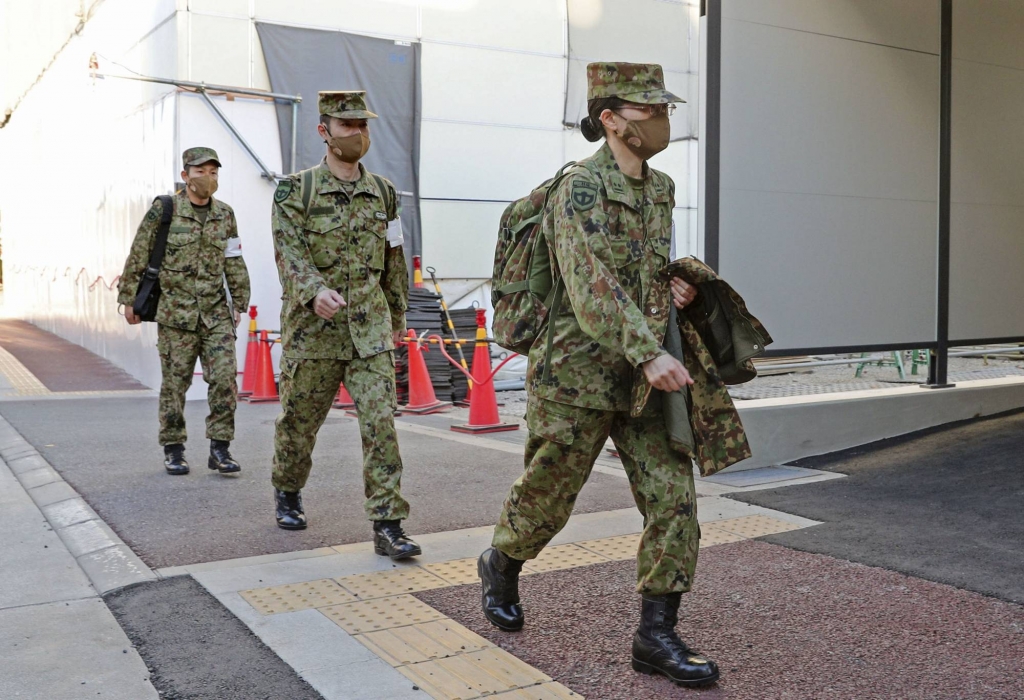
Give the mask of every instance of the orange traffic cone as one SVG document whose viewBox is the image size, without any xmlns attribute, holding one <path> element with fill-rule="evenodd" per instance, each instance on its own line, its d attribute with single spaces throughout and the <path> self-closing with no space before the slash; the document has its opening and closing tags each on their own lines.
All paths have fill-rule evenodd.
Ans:
<svg viewBox="0 0 1024 700">
<path fill-rule="evenodd" d="M 246 397 L 251 395 L 254 389 L 257 375 L 257 366 L 259 351 L 259 344 L 257 330 L 257 306 L 251 305 L 248 314 L 250 318 L 248 337 L 241 389 L 238 393 L 238 397 Z"/>
<path fill-rule="evenodd" d="M 412 259 L 413 265 L 413 288 L 424 288 L 423 276 L 421 266 L 421 257 L 415 254 Z"/>
<path fill-rule="evenodd" d="M 260 332 L 258 359 L 256 369 L 256 380 L 253 392 L 247 399 L 250 403 L 272 402 L 280 400 L 274 377 L 271 350 L 272 341 L 267 338 L 268 332 L 265 330 Z"/>
<path fill-rule="evenodd" d="M 345 409 L 355 408 L 355 403 L 351 396 L 345 387 L 343 383 L 341 383 L 336 398 L 333 404 L 332 404 L 334 408 Z"/>
<path fill-rule="evenodd" d="M 409 403 L 405 406 L 401 407 L 401 411 L 422 415 L 443 411 L 451 407 L 451 403 L 439 401 L 436 397 L 422 353 L 428 350 L 421 347 L 414 330 L 409 329 L 406 343 L 408 350 Z"/>
<path fill-rule="evenodd" d="M 513 354 L 504 360 L 492 371 L 490 364 L 490 352 L 486 332 L 486 311 L 478 308 L 477 315 L 477 335 L 472 366 L 473 374 L 467 376 L 472 382 L 472 389 L 468 424 L 451 426 L 452 431 L 474 434 L 480 434 L 518 430 L 519 424 L 501 423 L 497 407 L 496 396 L 493 383 L 494 376 L 501 367 L 517 355 Z M 447 353 L 439 336 L 431 336 L 438 339 L 442 352 L 459 371 L 466 372 Z"/>
</svg>

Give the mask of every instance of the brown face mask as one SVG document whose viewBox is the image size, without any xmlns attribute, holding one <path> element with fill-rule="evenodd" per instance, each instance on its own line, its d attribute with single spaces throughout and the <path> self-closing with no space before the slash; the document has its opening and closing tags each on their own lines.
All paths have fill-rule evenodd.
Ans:
<svg viewBox="0 0 1024 700">
<path fill-rule="evenodd" d="M 621 138 L 629 150 L 643 160 L 647 160 L 651 157 L 667 148 L 670 140 L 670 122 L 667 113 L 644 120 L 626 120 L 626 125 Z"/>
<path fill-rule="evenodd" d="M 368 135 L 361 132 L 347 136 L 341 137 L 331 137 L 328 142 L 329 147 L 334 154 L 341 160 L 346 163 L 355 163 L 367 153 L 371 143 Z"/>
<path fill-rule="evenodd" d="M 189 178 L 187 186 L 199 199 L 204 200 L 212 196 L 218 189 L 218 181 L 209 175 L 202 175 Z"/>
</svg>

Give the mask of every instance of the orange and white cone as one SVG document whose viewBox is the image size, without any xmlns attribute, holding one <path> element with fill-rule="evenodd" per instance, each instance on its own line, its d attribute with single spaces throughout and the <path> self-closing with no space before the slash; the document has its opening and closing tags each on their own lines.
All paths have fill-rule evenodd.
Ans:
<svg viewBox="0 0 1024 700">
<path fill-rule="evenodd" d="M 420 415 L 440 412 L 448 409 L 452 406 L 451 402 L 442 402 L 437 399 L 430 378 L 422 353 L 428 350 L 420 347 L 420 341 L 416 336 L 414 330 L 409 329 L 405 344 L 408 348 L 409 403 L 401 408 L 401 411 Z"/>
</svg>

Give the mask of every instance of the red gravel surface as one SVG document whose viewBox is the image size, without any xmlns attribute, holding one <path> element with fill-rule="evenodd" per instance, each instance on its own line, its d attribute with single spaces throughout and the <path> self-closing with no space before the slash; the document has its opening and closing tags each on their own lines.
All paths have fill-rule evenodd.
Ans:
<svg viewBox="0 0 1024 700">
<path fill-rule="evenodd" d="M 590 699 L 629 700 L 686 697 L 748 699 L 967 699 L 1024 698 L 1024 607 L 918 578 L 757 541 L 748 541 L 702 549 L 694 591 L 684 596 L 678 630 L 685 641 L 719 663 L 723 675 L 716 686 L 700 690 L 678 688 L 663 678 L 635 674 L 629 666 L 630 643 L 639 615 L 639 600 L 634 591 L 634 562 L 618 562 L 523 577 L 520 585 L 528 622 L 521 633 L 503 633 L 490 626 L 480 613 L 478 584 L 417 593 L 422 600 Z"/>
<path fill-rule="evenodd" d="M 41 329 L 30 323 L 18 320 L 0 320 L 0 345 L 17 359 L 51 392 L 133 390 L 143 390 L 147 388 L 127 373 L 101 357 L 82 347 Z"/>
</svg>

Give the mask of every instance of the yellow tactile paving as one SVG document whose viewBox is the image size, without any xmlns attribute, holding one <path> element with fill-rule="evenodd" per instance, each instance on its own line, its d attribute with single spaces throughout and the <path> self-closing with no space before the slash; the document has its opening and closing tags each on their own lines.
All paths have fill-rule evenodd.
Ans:
<svg viewBox="0 0 1024 700">
<path fill-rule="evenodd" d="M 538 573 L 578 567 L 598 563 L 607 563 L 610 559 L 573 544 L 567 544 L 545 548 L 536 559 L 525 562 L 523 569 L 523 574 Z"/>
<path fill-rule="evenodd" d="M 430 622 L 369 633 L 354 637 L 394 667 L 448 657 L 481 650 L 494 645 L 449 618 Z"/>
<path fill-rule="evenodd" d="M 418 566 L 409 566 L 402 569 L 347 576 L 335 579 L 339 584 L 362 600 L 403 594 L 449 586 L 445 580 Z"/>
<path fill-rule="evenodd" d="M 476 557 L 468 558 L 423 565 L 423 568 L 440 577 L 452 585 L 460 585 L 479 582 Z"/>
<path fill-rule="evenodd" d="M 611 560 L 627 560 L 636 558 L 641 536 L 640 533 L 631 534 L 575 543 L 579 546 Z"/>
<path fill-rule="evenodd" d="M 713 524 L 721 529 L 741 536 L 745 538 L 751 538 L 784 532 L 801 528 L 798 525 L 772 517 L 761 515 L 755 515 L 717 521 Z"/>
<path fill-rule="evenodd" d="M 746 539 L 744 536 L 722 529 L 713 523 L 701 525 L 701 536 L 699 544 L 700 547 L 705 547 L 735 542 Z"/>
<path fill-rule="evenodd" d="M 360 634 L 436 620 L 445 619 L 444 615 L 410 595 L 399 595 L 390 597 L 356 602 L 320 608 L 322 613 L 351 634 Z"/>
<path fill-rule="evenodd" d="M 35 396 L 48 395 L 53 393 L 41 382 L 19 361 L 11 353 L 0 347 L 0 372 L 12 386 L 14 394 L 22 396 Z"/>
<path fill-rule="evenodd" d="M 541 684 L 552 681 L 549 677 L 501 649 L 490 648 L 447 658 L 399 667 L 399 671 L 435 698 L 443 698 L 447 700 L 465 700 Z"/>
<path fill-rule="evenodd" d="M 498 694 L 490 697 L 508 700 L 585 700 L 584 696 L 557 682 L 551 682 Z"/>
<path fill-rule="evenodd" d="M 266 615 L 317 608 L 353 601 L 355 597 L 331 579 L 324 579 L 239 592 L 240 596 L 262 614 Z"/>
</svg>

